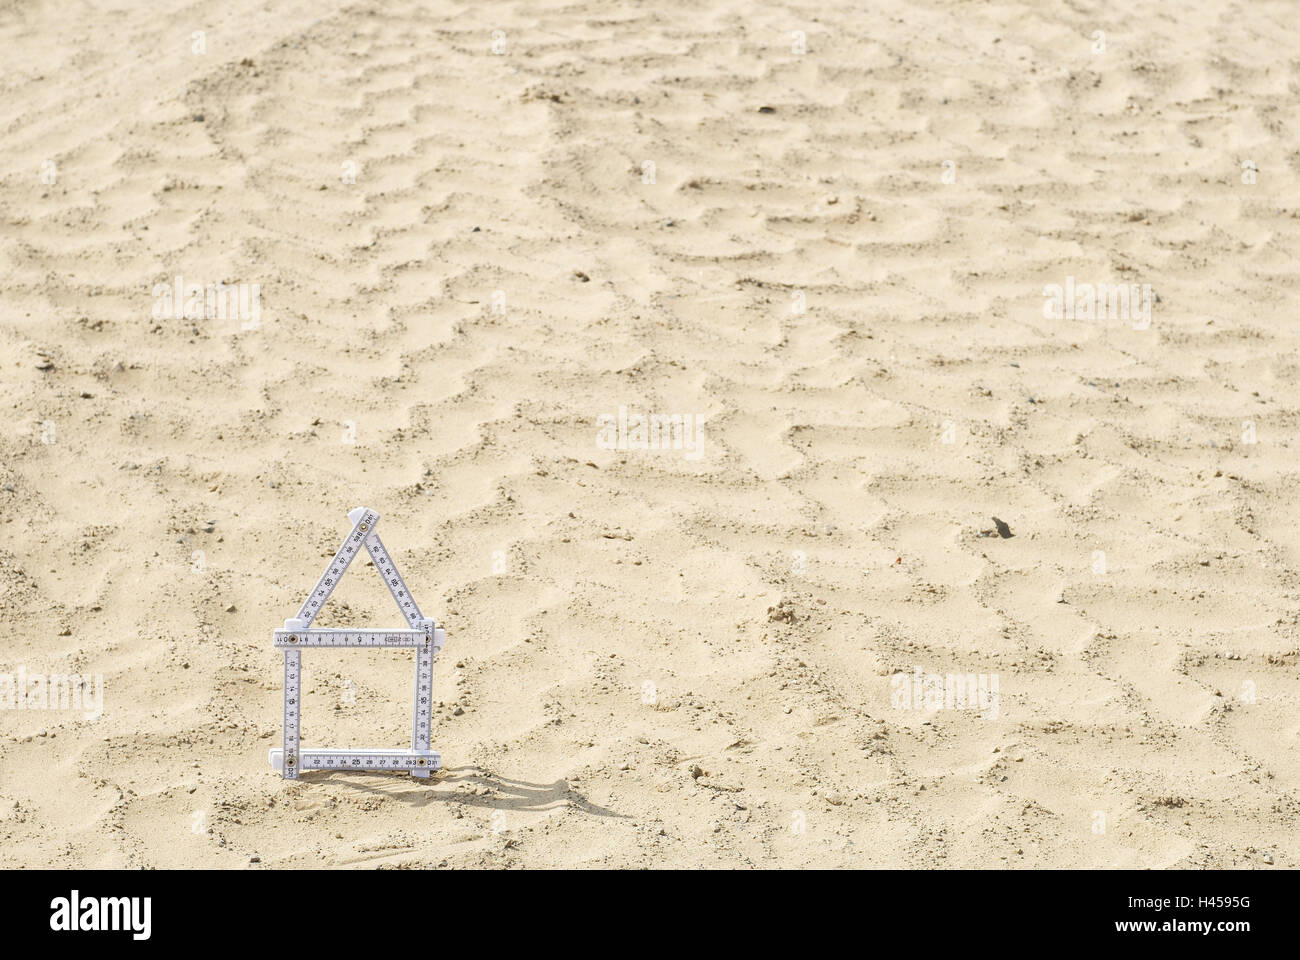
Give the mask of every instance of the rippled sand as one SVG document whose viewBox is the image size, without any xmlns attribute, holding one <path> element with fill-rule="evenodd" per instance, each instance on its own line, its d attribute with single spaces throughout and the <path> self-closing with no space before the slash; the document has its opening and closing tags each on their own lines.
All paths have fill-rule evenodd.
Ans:
<svg viewBox="0 0 1300 960">
<path fill-rule="evenodd" d="M 0 866 L 491 866 L 1296 867 L 1298 842 L 1300 273 L 1297 22 L 1291 5 L 955 3 L 483 3 L 128 3 L 0 3 L 0 402 L 0 674 L 102 676 L 103 712 L 0 710 Z M 265 763 L 280 737 L 281 667 L 269 634 L 298 608 L 361 503 L 370 506 L 416 597 L 451 637 L 436 666 L 434 740 L 446 767 L 437 780 L 330 773 L 285 783 Z M 306 653 L 305 744 L 401 747 L 409 736 L 409 652 Z M 1148 288 L 1150 317 L 1047 318 L 1044 287 L 1068 283 Z M 643 413 L 702 418 L 700 449 L 611 449 L 596 425 Z M 161 302 L 177 276 L 186 284 L 257 284 L 259 316 L 185 317 Z M 372 569 L 356 567 L 318 624 L 396 625 L 401 621 Z M 982 710 L 895 699 L 916 671 L 996 683 Z"/>
</svg>

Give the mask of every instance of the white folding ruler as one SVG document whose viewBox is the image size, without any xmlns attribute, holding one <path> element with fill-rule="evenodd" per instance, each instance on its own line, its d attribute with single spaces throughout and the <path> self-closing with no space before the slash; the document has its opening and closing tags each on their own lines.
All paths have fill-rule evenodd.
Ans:
<svg viewBox="0 0 1300 960">
<path fill-rule="evenodd" d="M 269 750 L 269 763 L 287 779 L 297 779 L 302 770 L 374 770 L 406 772 L 422 778 L 441 768 L 441 756 L 430 748 L 433 657 L 445 644 L 445 631 L 431 619 L 424 618 L 376 531 L 378 512 L 360 506 L 347 514 L 354 526 L 295 617 L 286 620 L 283 628 L 274 631 L 273 646 L 284 651 L 284 726 L 283 747 Z M 416 650 L 412 742 L 411 749 L 364 749 L 300 748 L 301 674 L 301 649 L 313 647 L 351 648 L 368 647 L 410 647 Z M 313 621 L 362 547 L 367 551 L 411 629 L 311 628 Z"/>
</svg>

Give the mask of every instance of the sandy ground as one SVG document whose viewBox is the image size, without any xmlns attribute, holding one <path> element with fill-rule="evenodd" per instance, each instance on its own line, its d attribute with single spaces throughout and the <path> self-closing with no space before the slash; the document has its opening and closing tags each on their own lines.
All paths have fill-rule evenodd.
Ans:
<svg viewBox="0 0 1300 960">
<path fill-rule="evenodd" d="M 0 866 L 1294 867 L 1300 859 L 1300 482 L 1300 284 L 1300 34 L 1292 4 L 1059 2 L 706 3 L 0 2 L 0 644 L 0 694 L 33 684 L 0 711 Z M 281 667 L 270 633 L 297 610 L 360 504 L 370 506 L 417 599 L 451 636 L 436 665 L 434 742 L 446 767 L 436 780 L 330 773 L 285 783 L 265 762 L 280 737 Z M 305 744 L 403 747 L 409 735 L 410 653 L 333 651 L 306 653 Z M 597 426 L 620 409 L 704 419 L 698 449 L 608 449 Z M 401 622 L 374 570 L 357 564 L 317 624 L 390 626 Z M 1045 287 L 1146 284 L 1150 325 L 1111 310 L 1047 317 Z M 259 315 L 185 316 L 162 301 L 177 276 L 191 284 L 258 284 Z M 974 704 L 900 700 L 915 672 L 982 677 L 998 694 Z M 102 710 L 25 708 L 43 676 L 102 677 Z"/>
</svg>

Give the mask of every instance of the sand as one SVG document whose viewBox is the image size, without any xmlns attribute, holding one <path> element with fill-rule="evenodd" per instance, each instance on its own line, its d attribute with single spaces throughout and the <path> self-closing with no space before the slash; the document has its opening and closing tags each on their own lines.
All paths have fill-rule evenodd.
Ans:
<svg viewBox="0 0 1300 960">
<path fill-rule="evenodd" d="M 0 867 L 1294 867 L 1300 859 L 1300 585 L 1298 53 L 1295 11 L 1288 3 L 818 3 L 121 2 L 0 4 L 0 404 L 0 687 L 30 694 L 0 706 Z M 281 664 L 270 633 L 297 610 L 360 504 L 381 512 L 380 530 L 419 602 L 450 634 L 435 670 L 436 779 L 337 773 L 284 782 L 265 762 L 280 738 Z M 403 747 L 409 738 L 410 652 L 313 651 L 306 654 L 305 745 Z M 317 624 L 400 625 L 378 576 L 358 561 Z M 102 704 L 28 709 L 38 680 L 74 674 L 102 681 Z M 226 314 L 170 302 L 188 285 L 235 284 Z M 934 694 L 954 677 L 973 678 L 974 702 Z"/>
</svg>

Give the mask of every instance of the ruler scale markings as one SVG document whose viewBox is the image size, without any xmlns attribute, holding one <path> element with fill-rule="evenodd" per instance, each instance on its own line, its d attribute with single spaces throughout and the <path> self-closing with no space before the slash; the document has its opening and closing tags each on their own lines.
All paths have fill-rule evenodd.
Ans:
<svg viewBox="0 0 1300 960">
<path fill-rule="evenodd" d="M 445 645 L 446 632 L 421 613 L 394 561 L 374 530 L 380 515 L 369 508 L 358 507 L 347 514 L 354 526 L 294 619 L 286 620 L 284 627 L 273 632 L 273 645 L 284 652 L 284 747 L 269 751 L 269 763 L 287 779 L 298 779 L 301 770 L 372 770 L 404 772 L 423 778 L 442 768 L 440 755 L 431 749 L 432 672 L 434 655 Z M 411 750 L 301 748 L 301 649 L 310 647 L 359 648 L 373 647 L 414 648 L 416 654 Z M 366 549 L 410 629 L 383 630 L 350 628 L 311 628 L 313 621 L 362 547 Z"/>
<path fill-rule="evenodd" d="M 358 508 L 349 515 L 350 519 L 357 514 L 352 531 L 342 544 L 321 576 L 315 588 L 300 608 L 297 619 L 305 621 L 304 627 L 309 626 L 321 609 L 346 571 L 368 533 L 372 531 L 379 518 L 378 512 L 364 508 Z"/>
<path fill-rule="evenodd" d="M 284 655 L 284 701 L 283 772 L 284 779 L 297 779 L 299 771 L 300 707 L 300 653 L 296 650 L 285 650 Z"/>
<path fill-rule="evenodd" d="M 365 540 L 365 546 L 399 609 L 413 628 L 425 625 L 430 632 L 424 645 L 417 648 L 414 675 L 414 705 L 412 723 L 412 750 L 429 750 L 431 739 L 431 695 L 433 650 L 432 621 L 425 621 L 394 560 L 383 544 L 377 532 L 373 531 Z"/>
<path fill-rule="evenodd" d="M 432 668 L 433 664 L 432 637 L 430 642 L 416 651 L 415 679 L 415 697 L 412 742 L 412 748 L 418 751 L 430 749 L 431 739 Z"/>
<path fill-rule="evenodd" d="M 391 556 L 384 547 L 377 533 L 373 532 L 365 539 L 365 546 L 383 579 L 399 609 L 412 627 L 417 629 L 423 618 Z"/>
<path fill-rule="evenodd" d="M 274 644 L 277 648 L 288 649 L 311 647 L 419 647 L 427 643 L 428 633 L 424 630 L 362 630 L 331 628 L 311 628 L 306 630 L 280 629 L 274 631 Z"/>
<path fill-rule="evenodd" d="M 424 771 L 435 772 L 441 769 L 441 756 L 435 751 L 381 750 L 354 750 L 319 748 L 305 748 L 300 751 L 299 764 L 303 770 L 370 770 L 411 772 L 418 774 Z M 280 751 L 272 750 L 271 765 L 278 770 L 281 766 L 282 755 Z"/>
</svg>

